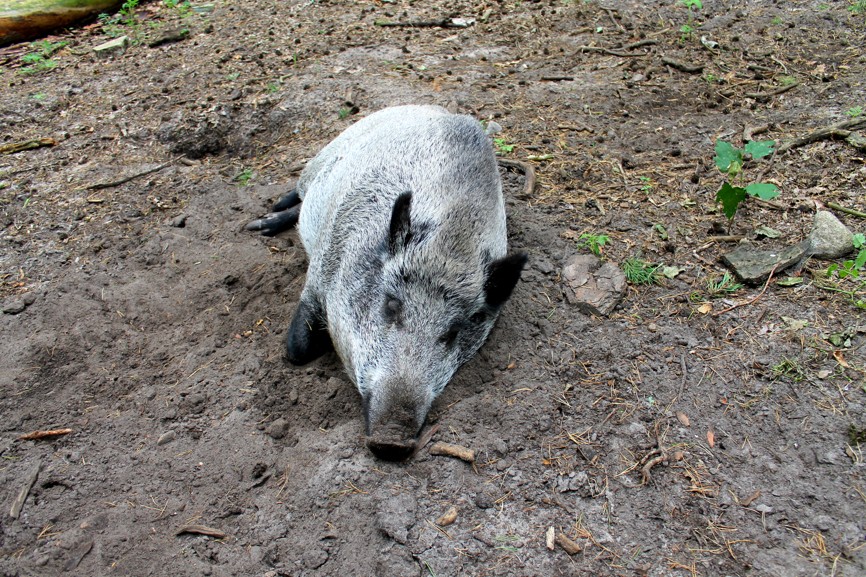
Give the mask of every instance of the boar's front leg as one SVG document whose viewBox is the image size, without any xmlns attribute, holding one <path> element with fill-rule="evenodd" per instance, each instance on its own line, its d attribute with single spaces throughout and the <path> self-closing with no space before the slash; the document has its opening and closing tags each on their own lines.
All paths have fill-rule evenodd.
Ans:
<svg viewBox="0 0 866 577">
<path fill-rule="evenodd" d="M 334 348 L 328 332 L 324 314 L 316 299 L 308 297 L 305 290 L 302 295 L 289 328 L 286 344 L 288 360 L 295 365 L 304 365 L 318 358 Z"/>
<path fill-rule="evenodd" d="M 301 208 L 301 198 L 295 189 L 285 195 L 279 198 L 272 208 L 272 212 L 259 219 L 253 221 L 246 225 L 246 230 L 259 231 L 265 236 L 273 236 L 294 226 L 298 221 Z"/>
</svg>

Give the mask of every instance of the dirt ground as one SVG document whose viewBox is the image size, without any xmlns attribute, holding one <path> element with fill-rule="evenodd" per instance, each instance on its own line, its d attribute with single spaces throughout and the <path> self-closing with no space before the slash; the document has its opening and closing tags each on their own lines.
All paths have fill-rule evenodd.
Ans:
<svg viewBox="0 0 866 577">
<path fill-rule="evenodd" d="M 816 140 L 746 167 L 749 177 L 777 184 L 782 194 L 771 204 L 746 200 L 729 230 L 713 196 L 724 179 L 713 163 L 715 139 L 791 139 L 855 116 L 866 104 L 866 15 L 849 2 L 713 2 L 689 10 L 683 2 L 244 1 L 214 0 L 191 11 L 151 1 L 114 26 L 89 25 L 49 39 L 69 44 L 22 61 L 40 48 L 24 43 L 0 49 L 0 145 L 46 137 L 55 144 L 0 156 L 0 488 L 0 576 L 60 575 L 691 576 L 866 575 L 866 398 L 863 291 L 856 281 L 826 278 L 827 262 L 806 262 L 799 285 L 713 289 L 726 270 L 717 259 L 735 244 L 709 238 L 713 234 L 745 235 L 761 246 L 798 242 L 809 232 L 817 200 L 866 211 L 866 152 L 839 138 Z M 304 162 L 355 119 L 379 108 L 403 103 L 436 103 L 501 125 L 500 153 L 535 166 L 538 185 L 525 195 L 522 175 L 504 172 L 512 250 L 527 251 L 531 261 L 488 343 L 451 383 L 431 412 L 435 438 L 475 449 L 475 464 L 422 451 L 408 464 L 377 462 L 364 446 L 360 398 L 333 355 L 297 369 L 283 359 L 283 338 L 304 278 L 306 258 L 294 231 L 269 239 L 241 230 L 292 184 Z M 633 256 L 682 270 L 651 285 L 630 285 L 624 301 L 606 319 L 585 315 L 567 301 L 559 274 L 568 256 L 589 251 L 574 239 L 585 233 L 610 237 L 602 256 L 618 264 Z M 120 31 L 134 38 L 125 52 L 98 58 L 92 49 Z M 469 27 L 382 25 L 473 18 Z M 545 546 L 550 529 L 576 543 L 580 551 Z M 63 428 L 73 432 L 42 440 L 18 440 L 26 432 Z M 839 212 L 842 222 L 862 233 L 864 220 Z M 755 235 L 761 224 L 782 232 L 776 241 Z M 454 506 L 457 520 L 448 526 L 439 518 Z"/>
</svg>

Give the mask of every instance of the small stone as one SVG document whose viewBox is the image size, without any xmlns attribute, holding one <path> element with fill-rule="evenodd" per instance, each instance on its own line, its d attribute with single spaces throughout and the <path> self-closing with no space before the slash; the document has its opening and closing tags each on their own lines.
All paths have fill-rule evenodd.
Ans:
<svg viewBox="0 0 866 577">
<path fill-rule="evenodd" d="M 267 434 L 274 439 L 279 439 L 283 438 L 286 434 L 288 429 L 288 424 L 284 418 L 278 418 L 269 425 L 266 430 Z"/>
<path fill-rule="evenodd" d="M 22 312 L 26 309 L 26 305 L 23 299 L 19 298 L 15 298 L 9 300 L 4 303 L 2 309 L 3 313 L 13 315 L 18 314 Z"/>
<path fill-rule="evenodd" d="M 623 297 L 626 290 L 626 277 L 615 264 L 608 262 L 604 263 L 593 255 L 575 255 L 567 261 L 562 274 L 563 279 L 570 290 L 566 290 L 566 297 L 571 304 L 576 305 L 583 313 L 604 316 L 610 314 Z"/>
<path fill-rule="evenodd" d="M 740 242 L 738 246 L 731 252 L 721 257 L 723 262 L 732 269 L 735 274 L 745 283 L 756 285 L 766 281 L 772 271 L 775 276 L 783 270 L 805 258 L 811 242 L 807 239 L 795 245 L 783 249 L 767 251 L 755 249 L 753 245 L 746 240 Z"/>
<path fill-rule="evenodd" d="M 289 391 L 288 401 L 289 399 L 290 404 L 295 405 L 297 404 L 299 399 L 299 395 L 297 389 L 293 388 Z"/>
<path fill-rule="evenodd" d="M 171 430 L 164 433 L 158 438 L 157 443 L 158 446 L 164 445 L 176 439 L 176 431 Z"/>
<path fill-rule="evenodd" d="M 187 219 L 187 215 L 179 215 L 173 219 L 170 224 L 172 227 L 179 228 L 184 228 Z"/>
<path fill-rule="evenodd" d="M 817 258 L 830 260 L 840 258 L 844 256 L 853 250 L 853 235 L 849 229 L 837 219 L 833 213 L 825 210 L 818 210 L 815 215 L 813 228 L 809 235 L 809 255 Z"/>
<path fill-rule="evenodd" d="M 99 45 L 93 48 L 95 54 L 100 57 L 108 57 L 114 55 L 118 55 L 124 53 L 130 42 L 129 36 L 124 35 Z"/>
<path fill-rule="evenodd" d="M 325 564 L 329 557 L 328 552 L 323 549 L 313 548 L 305 551 L 303 555 L 303 563 L 305 567 L 312 570 L 320 567 Z"/>
</svg>

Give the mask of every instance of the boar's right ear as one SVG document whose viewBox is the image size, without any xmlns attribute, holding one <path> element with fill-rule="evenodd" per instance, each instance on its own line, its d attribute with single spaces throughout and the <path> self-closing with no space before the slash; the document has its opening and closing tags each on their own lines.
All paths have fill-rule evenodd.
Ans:
<svg viewBox="0 0 866 577">
<path fill-rule="evenodd" d="M 397 197 L 394 204 L 390 221 L 388 245 L 390 254 L 394 255 L 408 244 L 411 238 L 411 222 L 410 218 L 411 198 L 411 192 L 404 192 Z"/>
<path fill-rule="evenodd" d="M 527 255 L 523 253 L 517 253 L 494 261 L 488 266 L 487 277 L 484 287 L 487 304 L 492 307 L 499 307 L 509 298 L 520 277 L 523 268 L 527 260 Z"/>
</svg>

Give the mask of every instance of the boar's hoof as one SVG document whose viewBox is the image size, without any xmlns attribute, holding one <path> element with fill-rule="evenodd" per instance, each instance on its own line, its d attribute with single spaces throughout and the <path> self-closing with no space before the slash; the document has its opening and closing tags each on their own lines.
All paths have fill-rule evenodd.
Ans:
<svg viewBox="0 0 866 577">
<path fill-rule="evenodd" d="M 368 439 L 367 446 L 370 450 L 377 458 L 388 461 L 403 461 L 412 456 L 416 448 L 416 440 L 390 440 L 374 437 Z"/>
</svg>

